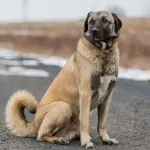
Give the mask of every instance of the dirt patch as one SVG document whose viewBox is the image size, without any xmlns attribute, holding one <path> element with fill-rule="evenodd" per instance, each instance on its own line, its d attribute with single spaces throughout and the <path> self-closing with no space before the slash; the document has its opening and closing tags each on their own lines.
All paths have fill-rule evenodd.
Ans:
<svg viewBox="0 0 150 150">
<path fill-rule="evenodd" d="M 78 22 L 54 23 L 18 23 L 0 24 L 0 48 L 8 48 L 23 52 L 27 52 L 28 53 L 32 52 L 40 54 L 58 56 L 66 57 L 67 58 L 73 53 L 76 48 L 77 42 L 82 32 L 83 24 L 83 20 Z M 150 41 L 149 43 L 150 35 L 150 18 L 139 18 L 137 19 L 123 19 L 123 27 L 121 31 L 119 42 L 120 54 L 120 62 L 121 66 L 145 69 L 150 69 Z"/>
</svg>

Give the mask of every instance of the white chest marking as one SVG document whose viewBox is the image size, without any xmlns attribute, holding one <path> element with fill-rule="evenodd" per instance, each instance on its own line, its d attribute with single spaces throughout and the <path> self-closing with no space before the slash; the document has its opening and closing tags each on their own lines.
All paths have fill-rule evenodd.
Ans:
<svg viewBox="0 0 150 150">
<path fill-rule="evenodd" d="M 96 94 L 99 94 L 92 99 L 92 103 L 91 108 L 93 109 L 99 105 L 104 99 L 104 97 L 108 90 L 109 86 L 112 81 L 116 81 L 116 77 L 114 76 L 109 76 L 111 75 L 107 76 L 109 75 L 101 77 L 100 78 L 100 87 L 98 89 L 98 93 Z"/>
<path fill-rule="evenodd" d="M 111 82 L 112 81 L 116 81 L 116 77 L 114 76 L 102 76 L 104 77 L 100 77 L 100 86 L 98 90 L 99 98 L 98 100 L 100 104 L 101 99 L 105 94 L 107 91 L 109 87 L 109 85 Z"/>
</svg>

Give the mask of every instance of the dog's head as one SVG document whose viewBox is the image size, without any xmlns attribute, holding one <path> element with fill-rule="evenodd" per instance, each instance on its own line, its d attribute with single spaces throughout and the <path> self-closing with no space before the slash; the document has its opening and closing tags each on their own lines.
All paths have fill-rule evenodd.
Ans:
<svg viewBox="0 0 150 150">
<path fill-rule="evenodd" d="M 103 11 L 98 11 L 100 12 L 89 12 L 85 21 L 84 26 L 84 36 L 97 47 L 103 50 L 110 49 L 113 45 L 114 42 L 114 40 L 115 42 L 119 35 L 119 31 L 122 26 L 122 22 L 118 17 L 116 14 Z"/>
</svg>

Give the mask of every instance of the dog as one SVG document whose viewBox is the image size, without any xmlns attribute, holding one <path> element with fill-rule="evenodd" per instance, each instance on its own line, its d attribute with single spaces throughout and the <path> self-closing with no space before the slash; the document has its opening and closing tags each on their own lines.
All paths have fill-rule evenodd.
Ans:
<svg viewBox="0 0 150 150">
<path fill-rule="evenodd" d="M 69 143 L 70 140 L 79 137 L 81 142 L 81 147 L 90 148 L 94 146 L 89 133 L 89 127 L 90 111 L 97 108 L 98 114 L 98 120 L 97 131 L 102 142 L 108 144 L 118 144 L 117 140 L 110 138 L 107 132 L 107 118 L 114 88 L 117 80 L 119 63 L 119 52 L 117 44 L 120 30 L 122 26 L 122 22 L 116 14 L 104 11 L 100 11 L 98 12 L 89 12 L 85 20 L 83 33 L 78 42 L 77 48 L 66 64 L 58 74 L 38 104 L 34 96 L 29 92 L 25 90 L 21 91 L 18 91 L 11 96 L 6 106 L 6 123 L 8 128 L 14 135 L 22 137 L 37 137 L 37 140 L 50 142 L 53 143 Z M 33 122 L 29 122 L 25 119 L 24 108 L 27 108 L 31 113 L 35 113 L 35 117 Z"/>
</svg>

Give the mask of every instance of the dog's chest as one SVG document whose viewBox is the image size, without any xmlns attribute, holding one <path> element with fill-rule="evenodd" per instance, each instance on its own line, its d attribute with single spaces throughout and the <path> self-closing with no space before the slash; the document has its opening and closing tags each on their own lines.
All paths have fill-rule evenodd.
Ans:
<svg viewBox="0 0 150 150">
<path fill-rule="evenodd" d="M 92 94 L 91 101 L 91 109 L 93 109 L 99 105 L 101 103 L 102 103 L 106 96 L 109 96 L 106 94 L 109 94 L 112 88 L 115 86 L 116 82 L 116 76 L 112 75 L 99 76 L 101 75 L 99 74 L 94 74 L 93 76 L 92 74 L 91 85 Z"/>
</svg>

